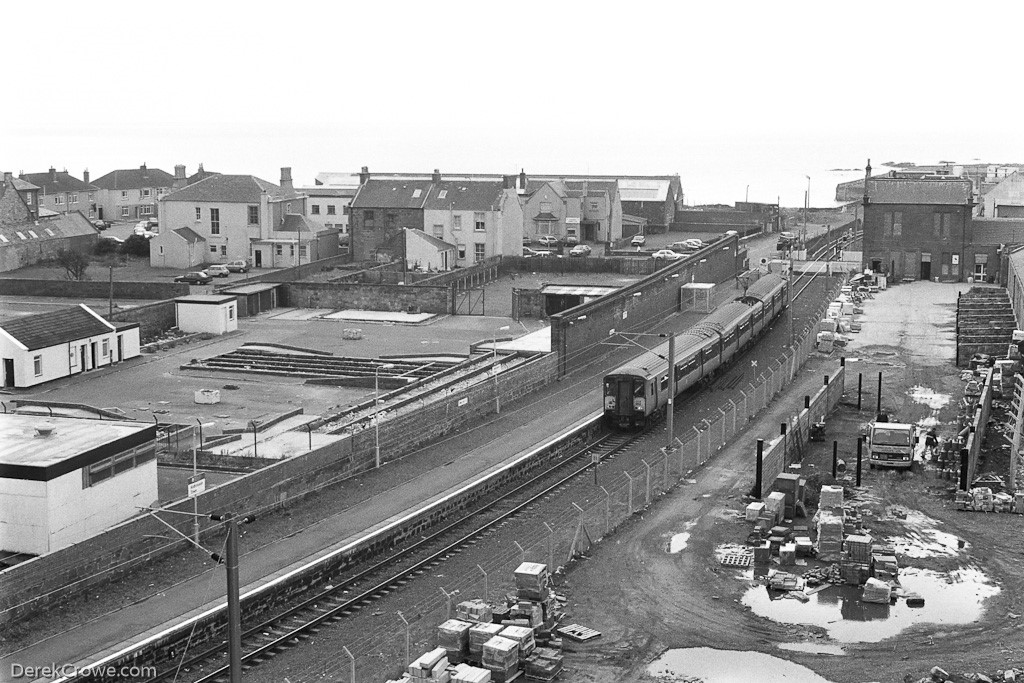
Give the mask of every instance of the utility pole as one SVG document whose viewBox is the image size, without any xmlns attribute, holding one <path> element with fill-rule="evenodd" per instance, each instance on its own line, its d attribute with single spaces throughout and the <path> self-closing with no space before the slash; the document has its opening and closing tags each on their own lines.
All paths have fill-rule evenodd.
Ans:
<svg viewBox="0 0 1024 683">
<path fill-rule="evenodd" d="M 668 365 L 669 381 L 668 385 L 669 391 L 667 406 L 667 431 L 668 429 L 666 452 L 670 452 L 674 447 L 674 400 L 676 388 L 675 373 L 675 337 L 674 333 L 669 333 Z"/>
<path fill-rule="evenodd" d="M 247 516 L 238 521 L 233 515 L 229 513 L 210 515 L 210 520 L 226 522 L 228 533 L 226 548 L 226 558 L 222 558 L 215 553 L 210 556 L 218 563 L 226 560 L 229 645 L 230 683 L 241 683 L 241 621 L 239 587 L 238 523 L 250 523 L 256 519 L 252 516 Z"/>
</svg>

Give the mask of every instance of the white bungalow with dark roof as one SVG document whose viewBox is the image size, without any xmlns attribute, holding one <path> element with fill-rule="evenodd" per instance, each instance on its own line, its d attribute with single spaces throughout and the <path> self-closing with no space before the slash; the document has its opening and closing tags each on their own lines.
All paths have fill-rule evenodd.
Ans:
<svg viewBox="0 0 1024 683">
<path fill-rule="evenodd" d="M 106 320 L 83 304 L 36 315 L 20 317 L 0 324 L 0 361 L 2 365 L 2 386 L 6 388 L 25 388 L 103 367 L 140 355 L 140 327 L 138 323 L 115 324 Z"/>
<path fill-rule="evenodd" d="M 155 452 L 156 425 L 151 423 L 4 413 L 0 417 L 0 486 L 0 555 L 42 555 L 85 540 L 116 524 L 139 514 L 139 507 L 151 506 L 158 498 L 158 482 Z"/>
</svg>

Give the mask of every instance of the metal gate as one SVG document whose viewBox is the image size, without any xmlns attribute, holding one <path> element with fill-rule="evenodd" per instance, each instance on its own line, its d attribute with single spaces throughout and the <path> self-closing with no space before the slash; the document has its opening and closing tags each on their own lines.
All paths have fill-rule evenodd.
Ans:
<svg viewBox="0 0 1024 683">
<path fill-rule="evenodd" d="M 455 291 L 455 315 L 484 315 L 485 307 L 485 292 L 483 288 L 477 288 Z"/>
</svg>

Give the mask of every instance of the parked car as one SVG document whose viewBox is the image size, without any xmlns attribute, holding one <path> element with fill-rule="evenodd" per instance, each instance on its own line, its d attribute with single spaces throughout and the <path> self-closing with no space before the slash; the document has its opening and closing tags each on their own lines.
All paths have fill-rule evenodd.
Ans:
<svg viewBox="0 0 1024 683">
<path fill-rule="evenodd" d="M 190 284 L 209 284 L 213 279 L 206 271 L 193 271 L 174 278 L 174 282 L 182 282 Z"/>
<path fill-rule="evenodd" d="M 525 234 L 524 234 L 522 238 L 522 244 L 524 247 L 528 247 L 532 243 L 532 239 L 529 235 Z"/>
<path fill-rule="evenodd" d="M 124 240 L 120 238 L 113 235 L 102 235 L 99 239 L 108 240 L 114 242 L 118 244 L 123 244 Z"/>
<path fill-rule="evenodd" d="M 684 257 L 683 255 L 669 249 L 662 249 L 653 253 L 652 255 L 654 259 L 677 260 Z"/>
<path fill-rule="evenodd" d="M 148 238 L 151 238 L 157 235 L 158 233 L 148 229 L 148 223 L 144 222 L 139 222 L 135 227 L 133 231 L 134 234 Z"/>
<path fill-rule="evenodd" d="M 584 244 L 580 244 L 575 246 L 570 250 L 569 255 L 572 257 L 583 257 L 591 255 L 592 250 L 590 246 Z"/>
<path fill-rule="evenodd" d="M 641 246 L 645 245 L 646 241 L 646 237 L 642 234 L 638 234 L 633 236 L 630 242 L 631 246 Z"/>
<path fill-rule="evenodd" d="M 150 217 L 145 221 L 150 229 L 156 228 L 160 225 L 157 217 Z"/>
<path fill-rule="evenodd" d="M 528 247 L 523 246 L 522 251 L 522 256 L 527 258 L 536 256 L 538 255 L 538 251 Z"/>
<path fill-rule="evenodd" d="M 548 250 L 532 250 L 533 252 L 532 256 L 538 258 L 562 258 L 563 256 L 552 251 Z"/>
<path fill-rule="evenodd" d="M 579 237 L 574 234 L 568 234 L 565 239 L 565 245 L 575 245 L 579 244 Z"/>
<path fill-rule="evenodd" d="M 247 261 L 243 260 L 236 260 L 224 264 L 228 271 L 233 272 L 245 273 L 249 271 L 249 265 Z"/>
<path fill-rule="evenodd" d="M 702 240 L 693 238 L 671 243 L 668 248 L 677 252 L 696 251 L 707 246 Z"/>
<path fill-rule="evenodd" d="M 555 247 L 559 245 L 559 240 L 556 236 L 552 235 L 541 235 L 537 237 L 537 242 L 543 246 L 548 247 Z"/>
<path fill-rule="evenodd" d="M 230 272 L 226 265 L 220 264 L 209 265 L 205 270 L 205 272 L 212 277 L 229 277 Z"/>
<path fill-rule="evenodd" d="M 105 230 L 111 226 L 110 222 L 98 219 L 92 221 L 93 226 L 98 230 L 101 231 Z"/>
</svg>

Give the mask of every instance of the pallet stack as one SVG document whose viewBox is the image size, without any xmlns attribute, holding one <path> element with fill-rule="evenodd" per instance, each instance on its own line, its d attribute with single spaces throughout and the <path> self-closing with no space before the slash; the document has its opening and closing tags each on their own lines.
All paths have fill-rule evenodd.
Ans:
<svg viewBox="0 0 1024 683">
<path fill-rule="evenodd" d="M 492 679 L 498 683 L 506 683 L 515 679 L 521 674 L 519 670 L 519 656 L 520 646 L 518 642 L 498 635 L 493 637 L 484 644 L 482 652 L 482 666 L 491 673 Z"/>
<path fill-rule="evenodd" d="M 538 648 L 524 661 L 524 669 L 527 679 L 547 682 L 555 679 L 563 668 L 563 657 L 559 651 L 549 648 Z"/>
<path fill-rule="evenodd" d="M 450 683 L 450 677 L 447 670 L 449 662 L 444 648 L 437 648 L 422 655 L 408 666 L 408 675 L 410 683 Z"/>
<path fill-rule="evenodd" d="M 476 599 L 461 602 L 456 605 L 456 617 L 462 620 L 477 623 L 491 623 L 493 619 L 493 611 L 492 606 L 482 600 Z"/>
<path fill-rule="evenodd" d="M 519 648 L 520 658 L 524 658 L 530 655 L 534 650 L 536 646 L 533 628 L 513 625 L 507 626 L 498 634 L 502 637 L 513 640 L 519 644 Z"/>
<path fill-rule="evenodd" d="M 468 648 L 470 661 L 480 662 L 482 658 L 483 647 L 485 643 L 495 636 L 499 634 L 503 627 L 501 624 L 491 623 L 481 623 L 472 626 L 469 631 L 469 641 Z"/>
<path fill-rule="evenodd" d="M 819 510 L 815 517 L 815 523 L 817 531 L 817 552 L 818 558 L 826 561 L 838 558 L 841 552 L 844 535 L 844 525 L 842 517 L 832 512 Z"/>
<path fill-rule="evenodd" d="M 516 587 L 515 601 L 510 610 L 510 619 L 525 620 L 530 627 L 543 631 L 548 631 L 553 627 L 557 617 L 557 600 L 551 588 L 550 575 L 546 564 L 528 562 L 524 562 L 514 572 Z"/>
<path fill-rule="evenodd" d="M 472 626 L 470 622 L 457 619 L 449 619 L 441 624 L 438 628 L 438 646 L 445 649 L 449 661 L 453 663 L 463 663 L 469 655 L 469 633 Z"/>
<path fill-rule="evenodd" d="M 452 671 L 451 678 L 451 683 L 490 683 L 491 679 L 491 674 L 488 670 L 468 665 L 463 663 L 455 666 Z"/>
</svg>

